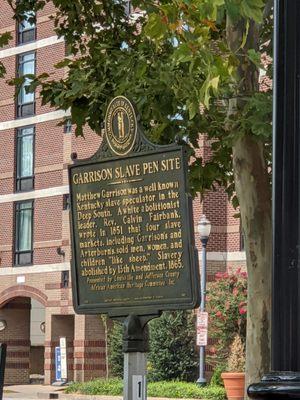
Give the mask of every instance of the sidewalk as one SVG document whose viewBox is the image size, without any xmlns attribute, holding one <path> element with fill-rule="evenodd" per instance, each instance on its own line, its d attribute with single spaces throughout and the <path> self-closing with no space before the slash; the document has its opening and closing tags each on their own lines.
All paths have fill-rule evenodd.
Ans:
<svg viewBox="0 0 300 400">
<path fill-rule="evenodd" d="M 30 385 L 10 385 L 4 386 L 4 391 L 3 396 L 4 400 L 7 398 L 12 399 L 31 399 L 44 398 L 50 398 L 49 395 L 50 393 L 54 393 L 58 394 L 62 392 L 62 387 L 47 385 L 32 384 Z"/>
<path fill-rule="evenodd" d="M 32 384 L 30 385 L 13 385 L 4 387 L 4 391 L 3 400 L 14 399 L 30 400 L 33 399 L 51 399 L 57 398 L 60 400 L 121 400 L 124 398 L 121 396 L 105 396 L 87 395 L 63 394 L 64 388 L 60 387 L 48 385 L 42 385 Z M 148 400 L 165 400 L 167 399 L 153 398 L 149 397 Z"/>
</svg>

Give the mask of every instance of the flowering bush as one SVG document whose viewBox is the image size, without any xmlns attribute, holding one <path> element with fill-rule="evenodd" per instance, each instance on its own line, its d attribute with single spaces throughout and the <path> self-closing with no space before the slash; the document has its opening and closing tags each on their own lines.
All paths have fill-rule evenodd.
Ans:
<svg viewBox="0 0 300 400">
<path fill-rule="evenodd" d="M 208 357 L 208 361 L 213 365 L 227 362 L 230 346 L 235 336 L 239 335 L 244 344 L 246 340 L 246 326 L 247 304 L 247 274 L 238 269 L 235 274 L 221 273 L 216 274 L 216 281 L 208 283 L 207 298 L 207 310 L 209 314 L 209 337 L 215 340 L 215 345 L 210 348 Z"/>
</svg>

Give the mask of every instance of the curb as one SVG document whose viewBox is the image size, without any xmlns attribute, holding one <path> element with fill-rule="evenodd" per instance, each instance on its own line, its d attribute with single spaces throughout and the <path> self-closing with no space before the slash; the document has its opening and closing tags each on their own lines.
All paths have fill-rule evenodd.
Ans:
<svg viewBox="0 0 300 400">
<path fill-rule="evenodd" d="M 59 394 L 59 400 L 123 400 L 123 396 L 107 396 L 101 395 L 103 396 L 98 395 L 94 395 L 70 394 Z"/>
<path fill-rule="evenodd" d="M 98 395 L 92 395 L 72 394 L 59 394 L 59 399 L 62 400 L 123 400 L 123 396 L 118 396 Z M 176 398 L 176 399 L 171 398 L 151 397 L 147 397 L 148 400 L 189 400 L 187 399 L 180 399 Z M 195 399 L 190 399 L 193 400 Z"/>
</svg>

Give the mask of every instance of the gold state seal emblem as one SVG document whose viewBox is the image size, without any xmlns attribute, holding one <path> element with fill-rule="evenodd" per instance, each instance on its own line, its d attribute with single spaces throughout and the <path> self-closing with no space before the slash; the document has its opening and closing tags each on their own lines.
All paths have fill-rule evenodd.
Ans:
<svg viewBox="0 0 300 400">
<path fill-rule="evenodd" d="M 109 146 L 114 153 L 121 156 L 129 153 L 132 149 L 136 139 L 137 129 L 137 124 L 135 111 L 133 106 L 129 100 L 122 96 L 118 96 L 111 101 L 106 112 L 105 125 L 105 132 L 107 141 Z"/>
</svg>

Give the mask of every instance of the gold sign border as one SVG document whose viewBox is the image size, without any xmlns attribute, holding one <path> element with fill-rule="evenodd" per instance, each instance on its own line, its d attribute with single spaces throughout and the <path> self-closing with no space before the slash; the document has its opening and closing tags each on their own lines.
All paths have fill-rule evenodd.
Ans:
<svg viewBox="0 0 300 400">
<path fill-rule="evenodd" d="M 131 102 L 124 96 L 117 96 L 111 100 L 107 108 L 105 119 L 105 134 L 107 141 L 108 144 L 111 150 L 116 154 L 120 156 L 123 156 L 128 154 L 132 149 L 136 141 L 137 133 L 137 120 L 135 110 Z M 133 115 L 135 124 L 133 136 L 132 143 L 128 150 L 126 152 L 122 153 L 118 152 L 113 146 L 110 140 L 109 139 L 107 132 L 107 120 L 108 114 L 110 111 L 111 106 L 113 102 L 114 102 L 119 99 L 121 99 L 126 101 L 130 107 Z"/>
</svg>

